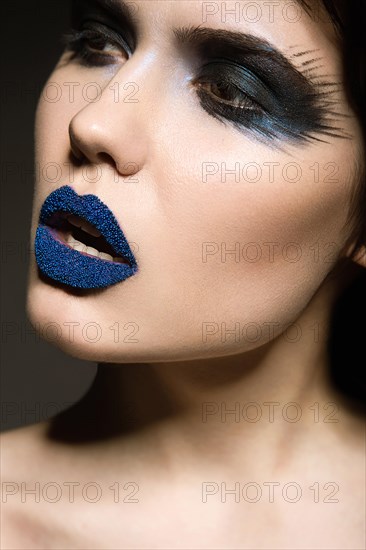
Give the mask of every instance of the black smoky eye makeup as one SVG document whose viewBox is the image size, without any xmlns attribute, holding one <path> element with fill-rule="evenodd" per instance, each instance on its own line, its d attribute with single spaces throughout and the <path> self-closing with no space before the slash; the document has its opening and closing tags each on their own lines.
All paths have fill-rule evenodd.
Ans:
<svg viewBox="0 0 366 550">
<path fill-rule="evenodd" d="M 275 107 L 275 99 L 269 88 L 251 71 L 245 67 L 233 62 L 222 60 L 214 60 L 204 66 L 199 75 L 191 83 L 196 86 L 198 95 L 207 108 L 211 105 L 212 108 L 216 108 L 219 114 L 233 119 L 238 122 L 246 122 L 263 117 L 270 109 Z"/>
<path fill-rule="evenodd" d="M 253 44 L 258 39 L 246 35 L 247 51 L 238 49 L 234 39 L 229 46 L 210 39 L 196 50 L 198 59 L 202 61 L 197 74 L 189 81 L 194 88 L 201 106 L 208 114 L 222 123 L 229 123 L 241 132 L 249 132 L 260 140 L 276 142 L 290 141 L 295 144 L 313 141 L 327 142 L 327 137 L 350 137 L 337 125 L 342 115 L 335 112 L 337 84 L 325 80 L 321 77 L 314 75 L 320 58 L 306 59 L 302 64 L 303 69 L 297 69 L 281 54 L 268 46 Z M 88 68 L 102 67 L 117 64 L 127 60 L 132 54 L 132 49 L 123 35 L 101 21 L 99 16 L 91 18 L 90 14 L 84 14 L 76 21 L 77 29 L 73 28 L 62 36 L 62 41 L 66 49 L 73 52 L 71 59 Z M 307 56 L 315 52 L 296 53 L 296 57 Z M 212 29 L 200 29 L 199 32 L 212 33 Z M 232 34 L 222 31 L 218 31 L 223 35 Z"/>
<path fill-rule="evenodd" d="M 132 53 L 127 41 L 118 33 L 107 26 L 96 21 L 86 21 L 80 25 L 80 29 L 71 28 L 61 36 L 61 42 L 66 50 L 73 52 L 72 59 L 78 61 L 83 65 L 87 67 L 101 67 L 118 63 L 129 58 Z"/>
<path fill-rule="evenodd" d="M 326 142 L 326 136 L 347 137 L 335 124 L 335 115 L 332 121 L 332 107 L 334 102 L 331 98 L 337 88 L 335 84 L 318 82 L 314 87 L 299 73 L 294 73 L 286 79 L 285 73 L 279 75 L 273 70 L 248 56 L 248 65 L 227 59 L 214 59 L 203 65 L 198 75 L 190 82 L 195 88 L 202 107 L 206 112 L 223 123 L 230 122 L 236 129 L 249 131 L 255 134 L 257 138 L 303 142 L 313 140 Z M 259 71 L 265 67 L 264 75 Z"/>
<path fill-rule="evenodd" d="M 265 39 L 249 34 L 223 29 L 214 29 L 206 27 L 183 26 L 173 30 L 177 45 L 183 44 L 191 59 L 191 52 L 195 52 L 199 61 L 199 69 L 190 82 L 197 94 L 202 108 L 209 114 L 223 123 L 228 123 L 240 131 L 253 134 L 256 138 L 273 141 L 291 141 L 295 144 L 313 141 L 329 142 L 328 137 L 351 138 L 339 125 L 345 115 L 341 113 L 339 97 L 340 84 L 331 80 L 329 76 L 323 75 L 322 58 L 318 50 L 303 50 L 293 47 L 290 55 L 285 55 Z"/>
</svg>

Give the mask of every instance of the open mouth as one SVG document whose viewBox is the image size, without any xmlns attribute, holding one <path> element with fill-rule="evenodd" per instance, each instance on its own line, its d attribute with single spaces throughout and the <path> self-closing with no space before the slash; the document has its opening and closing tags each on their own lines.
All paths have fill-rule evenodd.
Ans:
<svg viewBox="0 0 366 550">
<path fill-rule="evenodd" d="M 97 196 L 90 194 L 79 196 L 71 186 L 62 186 L 50 194 L 45 200 L 41 208 L 39 220 L 35 238 L 35 256 L 38 267 L 43 274 L 57 282 L 79 289 L 91 289 L 104 288 L 123 281 L 137 273 L 138 267 L 136 260 L 128 242 L 113 212 Z"/>
<path fill-rule="evenodd" d="M 130 265 L 130 262 L 120 254 L 109 244 L 99 230 L 86 220 L 78 215 L 72 214 L 65 212 L 59 211 L 52 214 L 46 225 L 54 229 L 54 234 L 58 240 L 67 246 L 87 256 L 97 257 L 99 259 L 115 263 Z"/>
</svg>

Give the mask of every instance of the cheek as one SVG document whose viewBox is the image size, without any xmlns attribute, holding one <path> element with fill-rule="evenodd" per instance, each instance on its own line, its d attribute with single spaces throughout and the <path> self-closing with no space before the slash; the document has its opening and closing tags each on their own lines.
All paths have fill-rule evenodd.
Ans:
<svg viewBox="0 0 366 550">
<path fill-rule="evenodd" d="M 45 85 L 37 106 L 35 121 L 35 130 L 36 160 L 39 162 L 43 181 L 55 180 L 55 176 L 50 172 L 48 176 L 47 164 L 51 162 L 57 163 L 60 169 L 64 171 L 65 167 L 62 164 L 67 157 L 69 145 L 68 130 L 69 124 L 72 118 L 80 108 L 78 103 L 70 101 L 69 91 L 63 84 L 63 80 L 57 72 L 52 74 Z M 61 177 L 59 182 L 53 182 L 61 185 Z"/>
<path fill-rule="evenodd" d="M 58 78 L 57 72 L 52 74 L 47 82 L 39 99 L 35 116 L 35 190 L 33 200 L 31 239 L 34 244 L 35 235 L 41 206 L 48 195 L 62 185 L 69 184 L 72 180 L 73 171 L 70 163 L 68 129 L 70 121 L 77 108 L 74 104 L 70 103 L 69 99 L 62 86 L 62 79 Z"/>
<path fill-rule="evenodd" d="M 219 131 L 214 139 L 198 140 L 202 145 L 193 152 L 185 151 L 175 158 L 176 165 L 169 164 L 171 174 L 186 174 L 186 181 L 172 183 L 169 197 L 168 226 L 175 228 L 168 236 L 169 269 L 176 288 L 184 289 L 182 301 L 198 305 L 192 314 L 197 330 L 204 322 L 223 323 L 233 327 L 235 323 L 278 323 L 282 326 L 294 322 L 334 266 L 346 240 L 343 230 L 346 220 L 350 190 L 350 176 L 345 167 L 353 155 L 352 145 L 324 145 L 309 146 L 299 154 L 269 153 L 267 148 L 254 145 L 243 138 L 219 148 L 215 145 L 219 138 Z M 202 159 L 206 159 L 211 176 L 203 177 Z M 189 163 L 178 164 L 180 158 L 190 158 Z M 173 234 L 178 238 L 173 243 Z"/>
<path fill-rule="evenodd" d="M 349 165 L 354 155 L 351 145 L 320 145 L 301 147 L 288 153 L 273 151 L 223 127 L 199 113 L 195 118 L 190 110 L 186 118 L 168 113 L 163 125 L 159 119 L 151 144 L 152 159 L 149 169 L 141 173 L 141 181 L 147 183 L 129 190 L 133 213 L 134 235 L 140 246 L 141 274 L 127 286 L 110 288 L 101 300 L 70 300 L 62 307 L 76 319 L 98 319 L 104 327 L 111 327 L 117 318 L 123 322 L 133 320 L 144 328 L 144 343 L 136 347 L 149 349 L 143 360 L 155 351 L 164 354 L 180 347 L 179 358 L 190 350 L 194 356 L 207 352 L 202 332 L 206 322 L 216 326 L 255 323 L 266 339 L 265 323 L 277 323 L 281 326 L 294 322 L 334 265 L 345 240 L 342 231 L 347 212 L 349 174 L 341 167 Z M 42 169 L 49 163 L 58 163 L 63 175 L 56 183 L 48 183 L 43 175 L 35 203 L 40 206 L 51 191 L 67 182 L 69 145 L 68 128 L 71 119 L 86 103 L 71 102 L 65 92 L 58 102 L 40 99 L 36 119 L 36 158 Z M 216 335 L 206 340 L 211 349 L 222 352 L 238 351 L 263 344 L 263 340 L 255 340 L 251 343 L 241 341 L 235 346 L 231 338 L 225 346 Z M 125 218 L 127 192 L 111 190 L 110 204 L 116 201 L 115 213 L 121 220 Z M 74 75 L 63 76 L 60 70 L 51 76 L 49 82 L 60 82 L 81 80 Z M 114 358 L 120 360 L 118 349 Z M 60 296 L 55 292 L 55 303 Z M 332 174 L 333 167 L 340 170 Z"/>
</svg>

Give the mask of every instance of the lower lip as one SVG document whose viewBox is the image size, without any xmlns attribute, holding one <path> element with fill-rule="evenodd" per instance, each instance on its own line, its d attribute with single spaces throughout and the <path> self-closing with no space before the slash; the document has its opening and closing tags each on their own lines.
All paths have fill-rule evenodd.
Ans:
<svg viewBox="0 0 366 550">
<path fill-rule="evenodd" d="M 136 273 L 138 267 L 132 267 L 128 264 L 117 263 L 95 257 L 75 250 L 59 239 L 55 230 L 48 226 L 39 224 L 37 230 L 35 240 L 35 255 L 38 266 L 43 274 L 56 281 L 75 288 L 88 289 L 105 288 L 125 280 Z"/>
</svg>

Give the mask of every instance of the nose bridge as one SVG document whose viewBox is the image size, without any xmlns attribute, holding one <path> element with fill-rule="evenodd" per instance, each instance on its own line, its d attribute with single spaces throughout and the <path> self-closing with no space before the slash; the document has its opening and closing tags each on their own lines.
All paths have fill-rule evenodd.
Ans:
<svg viewBox="0 0 366 550">
<path fill-rule="evenodd" d="M 150 137 L 149 128 L 149 123 L 154 104 L 153 99 L 154 93 L 153 89 L 157 81 L 156 74 L 154 78 L 155 55 L 141 52 L 135 53 L 114 75 L 104 86 L 96 99 L 87 103 L 70 121 L 69 131 L 72 149 L 77 156 L 76 150 L 80 151 L 89 161 L 95 163 L 100 162 L 107 155 L 112 158 L 118 169 L 124 166 L 134 166 L 141 169 L 145 161 Z"/>
<path fill-rule="evenodd" d="M 110 91 L 113 91 L 113 101 L 117 103 L 130 104 L 147 104 L 151 95 L 154 84 L 153 81 L 157 68 L 156 57 L 156 53 L 140 51 L 135 53 L 120 69 L 109 83 L 107 87 Z M 105 93 L 106 89 L 102 92 Z"/>
</svg>

